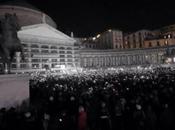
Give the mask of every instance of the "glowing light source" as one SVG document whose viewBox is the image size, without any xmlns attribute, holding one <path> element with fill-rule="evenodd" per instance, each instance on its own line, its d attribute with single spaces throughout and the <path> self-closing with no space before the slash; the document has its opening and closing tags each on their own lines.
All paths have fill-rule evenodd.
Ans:
<svg viewBox="0 0 175 130">
<path fill-rule="evenodd" d="M 137 69 L 141 69 L 141 67 L 139 66 L 137 66 Z"/>
<path fill-rule="evenodd" d="M 171 63 L 172 62 L 172 58 L 167 58 L 166 63 Z"/>
<path fill-rule="evenodd" d="M 175 56 L 173 59 L 173 62 L 175 62 Z"/>
<path fill-rule="evenodd" d="M 172 36 L 169 34 L 168 37 L 169 38 Z"/>
<path fill-rule="evenodd" d="M 110 29 L 107 31 L 111 32 L 113 30 Z"/>
<path fill-rule="evenodd" d="M 97 37 L 98 39 L 100 36 L 100 34 L 98 34 Z"/>
<path fill-rule="evenodd" d="M 94 40 L 96 40 L 96 37 L 91 38 Z"/>
</svg>

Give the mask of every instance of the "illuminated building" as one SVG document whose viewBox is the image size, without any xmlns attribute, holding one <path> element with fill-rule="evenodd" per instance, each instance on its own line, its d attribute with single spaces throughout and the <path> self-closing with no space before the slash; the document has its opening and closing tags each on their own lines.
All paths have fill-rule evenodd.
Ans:
<svg viewBox="0 0 175 130">
<path fill-rule="evenodd" d="M 144 48 L 144 44 L 145 38 L 146 38 L 151 35 L 153 35 L 151 31 L 147 30 L 139 30 L 139 31 L 132 33 L 126 34 L 124 37 L 124 46 L 123 44 L 124 48 Z"/>
<path fill-rule="evenodd" d="M 95 41 L 97 45 L 97 49 L 119 49 L 123 48 L 123 35 L 122 31 L 118 30 L 112 30 L 110 29 L 102 33 L 97 35 L 94 39 L 94 41 Z"/>
<path fill-rule="evenodd" d="M 102 33 L 100 33 L 93 37 L 83 38 L 76 38 L 77 40 L 81 42 L 81 45 L 84 47 L 82 48 L 91 49 L 122 49 L 123 47 L 123 35 L 122 31 L 116 30 L 112 30 L 110 29 Z"/>
<path fill-rule="evenodd" d="M 80 48 L 93 49 L 97 49 L 97 44 L 94 40 L 93 41 L 94 37 L 91 37 L 87 38 L 75 38 L 75 39 L 77 42 L 78 44 L 79 42 Z"/>
<path fill-rule="evenodd" d="M 27 3 L 15 3 L 11 2 L 13 3 L 6 3 L 0 6 L 0 18 L 4 17 L 4 13 L 9 13 L 16 14 L 19 20 L 19 23 L 21 27 L 22 27 L 20 31 L 18 31 L 18 36 L 24 48 L 25 57 L 26 61 L 21 61 L 20 53 L 16 53 L 16 56 L 12 64 L 12 72 L 18 72 L 22 71 L 23 72 L 28 71 L 45 70 L 46 68 L 50 69 L 55 67 L 55 65 L 75 66 L 79 66 L 79 61 L 77 53 L 78 49 L 76 45 L 76 40 L 70 37 L 56 29 L 56 23 L 46 14 L 40 11 L 34 7 Z"/>
<path fill-rule="evenodd" d="M 118 49 L 107 49 L 91 48 L 85 47 L 81 50 L 80 51 L 80 64 L 82 67 L 89 68 L 98 68 L 123 66 L 142 65 L 147 65 L 154 64 L 154 65 L 167 63 L 175 63 L 175 40 L 173 34 L 173 32 L 167 32 L 163 34 L 161 34 L 157 31 L 141 30 L 136 32 L 135 32 L 124 36 L 123 49 L 122 48 Z M 109 30 L 109 32 L 111 31 L 113 30 Z"/>
</svg>

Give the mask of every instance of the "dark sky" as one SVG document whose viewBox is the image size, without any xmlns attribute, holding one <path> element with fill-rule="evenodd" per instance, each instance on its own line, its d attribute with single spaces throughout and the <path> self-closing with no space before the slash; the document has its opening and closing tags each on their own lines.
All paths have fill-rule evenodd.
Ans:
<svg viewBox="0 0 175 130">
<path fill-rule="evenodd" d="M 102 32 L 110 28 L 118 29 L 122 30 L 126 32 L 136 31 L 140 29 L 155 29 L 167 25 L 171 24 L 175 24 L 175 9 L 174 4 L 168 1 L 157 1 L 153 2 L 153 0 L 137 0 L 139 1 L 129 0 L 128 1 L 124 0 L 73 0 L 25 0 L 27 1 L 47 14 L 52 17 L 57 24 L 58 25 L 58 29 L 69 35 L 72 30 L 75 36 L 80 37 L 92 36 L 100 32 Z"/>
</svg>

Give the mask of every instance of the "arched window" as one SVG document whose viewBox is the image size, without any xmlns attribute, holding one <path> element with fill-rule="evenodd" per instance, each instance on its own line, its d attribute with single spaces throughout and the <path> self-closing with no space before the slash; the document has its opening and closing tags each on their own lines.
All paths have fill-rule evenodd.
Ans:
<svg viewBox="0 0 175 130">
<path fill-rule="evenodd" d="M 67 51 L 67 54 L 72 54 L 72 51 Z"/>
<path fill-rule="evenodd" d="M 65 54 L 65 51 L 61 51 L 58 53 L 62 54 Z"/>
<path fill-rule="evenodd" d="M 52 50 L 51 53 L 57 53 L 57 51 L 56 50 Z"/>
<path fill-rule="evenodd" d="M 68 62 L 72 62 L 72 59 L 68 59 Z"/>
<path fill-rule="evenodd" d="M 49 48 L 53 49 L 57 49 L 57 47 L 56 46 L 52 46 Z"/>
<path fill-rule="evenodd" d="M 175 55 L 175 49 L 172 49 L 171 52 L 172 55 Z"/>
<path fill-rule="evenodd" d="M 149 43 L 149 47 L 152 47 L 152 43 L 150 41 Z"/>
<path fill-rule="evenodd" d="M 32 62 L 40 62 L 40 59 L 32 59 Z"/>
<path fill-rule="evenodd" d="M 12 64 L 11 68 L 12 66 L 12 69 L 16 69 L 17 67 L 17 65 L 16 64 Z"/>
<path fill-rule="evenodd" d="M 58 48 L 61 50 L 62 50 L 66 49 L 63 47 Z"/>
<path fill-rule="evenodd" d="M 65 55 L 60 55 L 60 58 L 65 58 Z"/>
<path fill-rule="evenodd" d="M 72 48 L 70 47 L 68 47 L 67 50 L 72 50 Z"/>
<path fill-rule="evenodd" d="M 27 68 L 27 64 L 20 64 L 20 68 L 24 69 Z"/>
<path fill-rule="evenodd" d="M 160 44 L 158 40 L 157 42 L 157 46 L 160 46 Z"/>
<path fill-rule="evenodd" d="M 54 62 L 57 62 L 57 59 L 53 59 L 50 61 Z"/>
<path fill-rule="evenodd" d="M 72 55 L 67 55 L 68 58 L 72 58 Z"/>
<path fill-rule="evenodd" d="M 26 47 L 24 50 L 24 52 L 28 52 L 29 51 Z"/>
<path fill-rule="evenodd" d="M 23 47 L 28 47 L 28 45 L 26 44 L 22 44 Z"/>
<path fill-rule="evenodd" d="M 69 66 L 73 66 L 73 64 L 72 63 L 68 63 Z"/>
<path fill-rule="evenodd" d="M 39 53 L 39 50 L 37 49 L 32 49 L 31 52 L 34 53 Z"/>
<path fill-rule="evenodd" d="M 42 45 L 41 48 L 48 49 L 49 47 L 50 46 L 44 45 Z"/>
<path fill-rule="evenodd" d="M 65 59 L 60 59 L 60 62 L 65 62 Z"/>
<path fill-rule="evenodd" d="M 31 48 L 39 48 L 39 46 L 35 44 L 33 44 L 32 43 Z"/>
<path fill-rule="evenodd" d="M 42 50 L 41 53 L 49 53 L 49 50 Z"/>
<path fill-rule="evenodd" d="M 48 62 L 50 60 L 48 59 L 42 59 L 42 62 Z"/>
</svg>

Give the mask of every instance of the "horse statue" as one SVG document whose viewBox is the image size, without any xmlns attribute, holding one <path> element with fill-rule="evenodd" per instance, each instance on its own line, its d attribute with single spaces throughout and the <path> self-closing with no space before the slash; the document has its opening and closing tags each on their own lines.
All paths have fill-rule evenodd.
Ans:
<svg viewBox="0 0 175 130">
<path fill-rule="evenodd" d="M 1 32 L 0 37 L 0 53 L 1 61 L 3 64 L 2 69 L 4 74 L 5 73 L 10 73 L 11 71 L 11 64 L 15 56 L 16 51 L 17 52 L 21 52 L 22 60 L 24 60 L 24 56 L 22 44 L 21 44 L 19 39 L 17 35 L 17 31 L 20 30 L 20 27 L 18 23 L 18 19 L 16 15 L 17 14 L 12 14 L 6 13 L 4 18 L 0 21 Z"/>
</svg>

